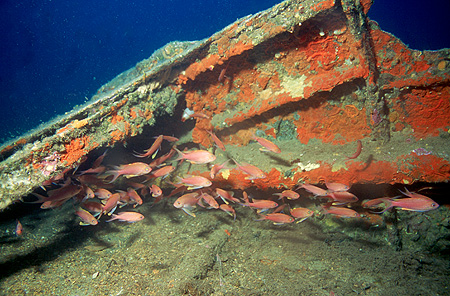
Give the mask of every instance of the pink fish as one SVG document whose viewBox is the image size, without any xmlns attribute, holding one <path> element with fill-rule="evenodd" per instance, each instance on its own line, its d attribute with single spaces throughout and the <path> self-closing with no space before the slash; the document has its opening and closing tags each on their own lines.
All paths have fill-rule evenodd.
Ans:
<svg viewBox="0 0 450 296">
<path fill-rule="evenodd" d="M 353 194 L 349 192 L 345 191 L 338 191 L 334 192 L 331 192 L 326 196 L 332 198 L 333 202 L 332 200 L 333 205 L 341 205 L 358 201 L 358 198 Z"/>
<path fill-rule="evenodd" d="M 120 200 L 120 194 L 118 193 L 114 193 L 116 194 L 112 194 L 107 200 L 102 209 L 102 213 L 112 213 L 116 209 L 117 205 Z"/>
<path fill-rule="evenodd" d="M 280 193 L 276 193 L 272 194 L 275 195 L 279 196 L 280 199 L 284 197 L 291 200 L 295 200 L 299 198 L 300 197 L 299 194 L 294 191 L 290 190 L 284 190 L 284 191 Z"/>
<path fill-rule="evenodd" d="M 163 192 L 162 191 L 160 187 L 154 184 L 152 184 L 152 186 L 150 188 L 151 194 L 152 192 L 152 197 L 155 197 L 156 198 L 161 196 Z"/>
<path fill-rule="evenodd" d="M 188 187 L 189 191 L 191 189 L 197 189 L 211 186 L 212 184 L 212 182 L 206 178 L 201 176 L 191 176 L 185 178 L 177 177 L 180 179 L 180 183 Z"/>
<path fill-rule="evenodd" d="M 247 206 L 254 208 L 261 209 L 267 209 L 279 207 L 277 206 L 279 205 L 275 202 L 270 200 L 259 200 L 253 199 L 253 201 L 249 203 L 242 204 L 242 205 Z"/>
<path fill-rule="evenodd" d="M 158 136 L 152 145 L 149 149 L 145 150 L 145 153 L 141 154 L 137 153 L 134 154 L 134 156 L 142 158 L 152 155 L 153 159 L 158 150 L 159 150 L 163 140 L 163 135 L 159 135 L 161 136 Z"/>
<path fill-rule="evenodd" d="M 140 162 L 134 162 L 136 163 L 127 164 L 114 167 L 115 169 L 116 170 L 111 170 L 106 172 L 106 176 L 111 175 L 113 176 L 113 179 L 109 182 L 111 183 L 115 181 L 118 177 L 123 175 L 124 176 L 128 178 L 138 176 L 144 175 L 150 173 L 152 169 L 151 168 L 148 164 Z"/>
<path fill-rule="evenodd" d="M 324 212 L 327 214 L 331 214 L 338 217 L 345 218 L 359 218 L 360 216 L 357 212 L 351 209 L 342 207 L 337 207 L 331 206 L 329 207 L 323 207 Z"/>
<path fill-rule="evenodd" d="M 312 216 L 313 216 L 314 212 L 311 210 L 306 208 L 298 207 L 300 208 L 295 208 L 290 210 L 290 214 L 296 219 L 301 219 L 296 222 L 299 223 Z"/>
<path fill-rule="evenodd" d="M 326 182 L 325 184 L 328 189 L 329 192 L 346 191 L 350 190 L 349 189 L 349 186 L 345 185 L 346 184 L 336 183 L 332 183 Z"/>
<path fill-rule="evenodd" d="M 214 179 L 215 177 L 219 172 L 219 171 L 223 169 L 230 160 L 228 160 L 226 161 L 220 165 L 217 164 L 212 166 L 210 171 L 210 175 L 211 179 Z"/>
<path fill-rule="evenodd" d="M 175 148 L 174 149 L 179 153 L 179 157 L 175 160 L 179 160 L 183 159 L 194 164 L 204 164 L 209 163 L 215 160 L 216 158 L 217 157 L 208 151 L 204 150 L 195 150 L 183 152 Z"/>
<path fill-rule="evenodd" d="M 321 188 L 310 184 L 301 184 L 300 187 L 313 194 L 316 196 L 325 196 L 328 194 L 327 190 Z"/>
<path fill-rule="evenodd" d="M 31 193 L 40 199 L 36 201 L 31 203 L 55 202 L 60 201 L 66 201 L 79 193 L 82 189 L 82 187 L 75 185 L 69 183 L 60 188 L 52 190 L 47 193 L 48 197 L 43 196 L 36 193 Z"/>
<path fill-rule="evenodd" d="M 108 199 L 112 194 L 111 192 L 103 188 L 97 188 L 95 192 L 94 191 L 95 196 L 96 196 L 100 199 Z"/>
<path fill-rule="evenodd" d="M 264 215 L 260 218 L 262 219 L 257 219 L 257 221 L 264 220 L 269 220 L 273 222 L 274 222 L 275 225 L 280 225 L 294 222 L 294 218 L 288 215 L 281 213 L 269 213 L 271 214 Z"/>
<path fill-rule="evenodd" d="M 212 139 L 213 140 L 217 147 L 224 151 L 226 150 L 226 149 L 223 143 L 212 130 L 206 130 L 210 135 Z"/>
<path fill-rule="evenodd" d="M 421 195 L 423 197 L 413 197 L 398 199 L 384 199 L 383 201 L 387 207 L 381 212 L 384 212 L 393 207 L 400 208 L 398 209 L 409 211 L 423 212 L 433 210 L 438 208 L 440 206 L 436 202 L 429 198 L 425 196 Z M 421 194 L 416 194 L 419 195 Z"/>
<path fill-rule="evenodd" d="M 226 213 L 234 218 L 235 221 L 236 219 L 236 213 L 234 209 L 230 205 L 226 204 L 222 204 L 218 207 L 223 211 L 226 212 Z"/>
<path fill-rule="evenodd" d="M 219 196 L 227 205 L 229 200 L 230 201 L 238 203 L 240 202 L 240 200 L 234 197 L 227 191 L 220 188 L 216 188 L 215 190 L 218 196 Z"/>
<path fill-rule="evenodd" d="M 217 202 L 214 198 L 214 197 L 207 193 L 203 193 L 199 196 L 212 208 L 217 209 L 219 208 L 219 204 Z"/>
<path fill-rule="evenodd" d="M 16 236 L 21 236 L 23 232 L 23 227 L 19 220 L 16 220 L 17 223 L 16 224 L 15 232 Z"/>
<path fill-rule="evenodd" d="M 167 160 L 173 156 L 176 152 L 173 148 L 169 151 L 169 152 L 162 156 L 158 158 L 157 158 L 150 163 L 150 167 L 155 168 L 153 167 L 157 167 L 161 165 Z"/>
<path fill-rule="evenodd" d="M 260 169 L 255 166 L 248 164 L 240 165 L 237 161 L 233 159 L 236 165 L 238 170 L 240 170 L 245 173 L 249 175 L 246 179 L 250 180 L 259 179 L 265 178 L 267 175 Z"/>
<path fill-rule="evenodd" d="M 152 173 L 148 175 L 148 179 L 161 177 L 164 178 L 169 174 L 175 170 L 175 167 L 174 167 L 170 165 L 157 169 L 153 171 L 152 172 Z"/>
<path fill-rule="evenodd" d="M 195 214 L 191 212 L 194 209 L 198 202 L 200 197 L 198 192 L 193 192 L 192 193 L 188 193 L 181 196 L 174 202 L 174 207 L 181 209 L 186 213 L 191 216 L 195 217 Z"/>
<path fill-rule="evenodd" d="M 253 135 L 253 140 L 256 140 L 260 145 L 264 147 L 265 148 L 260 148 L 261 151 L 268 151 L 276 153 L 281 153 L 281 151 L 279 147 L 275 144 L 269 140 Z"/>
<path fill-rule="evenodd" d="M 112 218 L 111 219 L 106 221 L 106 222 L 110 222 L 116 220 L 118 220 L 124 222 L 132 223 L 140 221 L 144 219 L 144 217 L 142 214 L 135 212 L 121 212 L 117 214 L 112 214 Z"/>
<path fill-rule="evenodd" d="M 98 221 L 92 214 L 85 210 L 80 208 L 80 209 L 76 211 L 76 215 L 80 217 L 82 221 L 81 220 L 80 225 L 97 225 L 98 223 Z"/>
<path fill-rule="evenodd" d="M 96 213 L 97 215 L 101 213 L 103 208 L 103 206 L 101 203 L 94 201 L 89 201 L 81 204 L 82 208 L 90 212 Z"/>
<path fill-rule="evenodd" d="M 134 207 L 136 207 L 138 205 L 142 205 L 143 201 L 142 199 L 136 191 L 132 188 L 128 188 L 127 190 L 127 194 L 130 198 L 131 201 L 135 203 Z"/>
</svg>

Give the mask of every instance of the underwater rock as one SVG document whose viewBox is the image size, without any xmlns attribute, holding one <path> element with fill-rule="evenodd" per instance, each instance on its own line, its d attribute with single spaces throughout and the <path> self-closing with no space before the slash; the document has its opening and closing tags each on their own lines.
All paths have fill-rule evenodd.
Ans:
<svg viewBox="0 0 450 296">
<path fill-rule="evenodd" d="M 192 134 L 193 142 L 209 147 L 214 144 L 208 132 L 213 129 L 224 144 L 244 146 L 261 133 L 277 143 L 291 138 L 287 149 L 281 146 L 283 161 L 292 164 L 282 169 L 267 169 L 270 180 L 255 182 L 239 180 L 243 188 L 252 185 L 264 189 L 271 184 L 295 184 L 300 180 L 311 183 L 323 181 L 346 183 L 378 183 L 447 182 L 450 176 L 450 147 L 447 143 L 450 136 L 450 51 L 446 49 L 435 51 L 419 51 L 410 49 L 394 36 L 382 30 L 366 16 L 372 2 L 367 0 L 322 1 L 318 0 L 296 1 L 283 2 L 265 11 L 242 18 L 206 39 L 196 42 L 173 42 L 158 50 L 150 57 L 106 84 L 85 104 L 0 147 L 0 210 L 44 183 L 57 178 L 66 170 L 76 167 L 93 149 L 122 143 L 142 133 L 145 128 L 158 125 L 158 118 L 174 115 L 176 106 L 185 105 L 188 109 L 205 116 L 196 118 Z M 311 170 L 304 170 L 298 163 L 311 165 Z M 361 144 L 359 154 L 355 154 L 358 140 Z M 430 153 L 419 154 L 422 149 Z"/>
</svg>

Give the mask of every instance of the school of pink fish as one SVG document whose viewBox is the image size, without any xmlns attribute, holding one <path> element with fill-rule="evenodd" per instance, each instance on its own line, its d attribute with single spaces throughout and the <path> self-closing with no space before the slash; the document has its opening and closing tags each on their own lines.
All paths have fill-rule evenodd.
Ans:
<svg viewBox="0 0 450 296">
<path fill-rule="evenodd" d="M 173 199 L 173 206 L 194 218 L 199 209 L 212 210 L 219 210 L 236 220 L 236 207 L 241 206 L 254 210 L 258 216 L 257 221 L 270 221 L 277 225 L 287 224 L 295 222 L 299 223 L 315 215 L 330 215 L 340 218 L 349 218 L 358 219 L 364 217 L 365 213 L 380 214 L 392 209 L 421 212 L 436 209 L 439 205 L 427 196 L 414 192 L 400 192 L 406 197 L 400 198 L 385 197 L 366 200 L 360 203 L 358 197 L 351 193 L 348 185 L 339 183 L 327 182 L 319 186 L 305 183 L 292 188 L 284 188 L 267 198 L 260 198 L 232 188 L 219 188 L 214 182 L 221 170 L 226 169 L 233 163 L 236 169 L 246 174 L 248 180 L 263 179 L 268 175 L 256 166 L 230 159 L 221 164 L 213 163 L 216 159 L 214 153 L 204 149 L 179 150 L 173 145 L 178 139 L 171 136 L 159 135 L 143 153 L 135 151 L 133 155 L 137 158 L 136 162 L 121 164 L 107 168 L 103 164 L 107 151 L 89 164 L 87 160 L 76 168 L 72 169 L 44 184 L 45 194 L 33 193 L 38 199 L 33 203 L 40 203 L 42 209 L 57 208 L 72 198 L 76 203 L 75 214 L 79 217 L 81 225 L 97 225 L 102 218 L 107 222 L 120 221 L 132 223 L 143 220 L 144 216 L 135 209 L 146 201 L 154 204 L 164 200 Z M 167 177 L 176 172 L 179 165 L 185 161 L 200 168 L 209 167 L 209 178 L 197 175 L 185 175 L 172 178 L 172 183 Z M 281 153 L 281 149 L 270 140 L 253 135 L 253 140 L 261 145 L 261 153 Z M 209 135 L 218 148 L 225 150 L 225 146 L 212 130 L 208 130 Z M 172 146 L 166 154 L 157 157 L 164 142 L 169 142 Z M 298 206 L 306 197 L 310 203 L 316 204 L 313 209 Z M 363 214 L 354 209 L 366 209 Z M 164 192 L 157 184 L 164 184 Z M 125 206 L 134 209 L 122 211 Z M 189 118 L 202 117 L 198 115 Z M 21 228 L 17 233 L 23 232 Z"/>
</svg>

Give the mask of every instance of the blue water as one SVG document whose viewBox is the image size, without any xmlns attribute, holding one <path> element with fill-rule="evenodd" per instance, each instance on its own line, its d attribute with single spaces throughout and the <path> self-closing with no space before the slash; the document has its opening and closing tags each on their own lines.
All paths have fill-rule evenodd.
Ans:
<svg viewBox="0 0 450 296">
<path fill-rule="evenodd" d="M 75 105 L 83 103 L 88 98 L 102 85 L 121 72 L 132 67 L 139 61 L 150 56 L 154 50 L 173 40 L 196 40 L 205 38 L 241 17 L 266 9 L 279 2 L 275 0 L 188 1 L 184 0 L 148 1 L 83 0 L 75 1 L 35 0 L 31 1 L 1 0 L 0 5 L 0 90 L 0 101 L 2 113 L 0 117 L 0 143 L 15 137 L 61 113 L 71 110 Z M 408 1 L 376 0 L 368 16 L 378 22 L 384 30 L 392 32 L 411 47 L 417 49 L 438 49 L 450 46 L 449 34 L 450 22 L 446 14 L 450 11 L 450 0 Z"/>
</svg>

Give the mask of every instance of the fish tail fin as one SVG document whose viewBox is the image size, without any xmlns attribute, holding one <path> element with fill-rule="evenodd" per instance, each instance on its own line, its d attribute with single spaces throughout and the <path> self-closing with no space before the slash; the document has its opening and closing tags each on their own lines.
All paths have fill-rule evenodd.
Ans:
<svg viewBox="0 0 450 296">
<path fill-rule="evenodd" d="M 392 199 L 390 198 L 383 199 L 385 198 L 382 199 L 386 207 L 382 211 L 378 212 L 374 212 L 372 213 L 381 214 L 387 211 L 392 208 L 393 208 L 393 206 Z"/>
<path fill-rule="evenodd" d="M 112 214 L 111 217 L 111 219 L 107 220 L 106 221 L 106 222 L 110 222 L 117 219 L 117 215 L 116 214 Z"/>
<path fill-rule="evenodd" d="M 112 180 L 107 183 L 113 183 L 120 175 L 121 174 L 117 171 L 115 170 L 111 170 L 106 172 L 105 171 L 105 175 L 106 177 L 111 176 L 113 176 Z"/>
<path fill-rule="evenodd" d="M 172 148 L 178 153 L 177 159 L 176 157 L 175 161 L 183 159 L 184 154 L 182 154 L 184 153 L 175 147 Z"/>
</svg>

